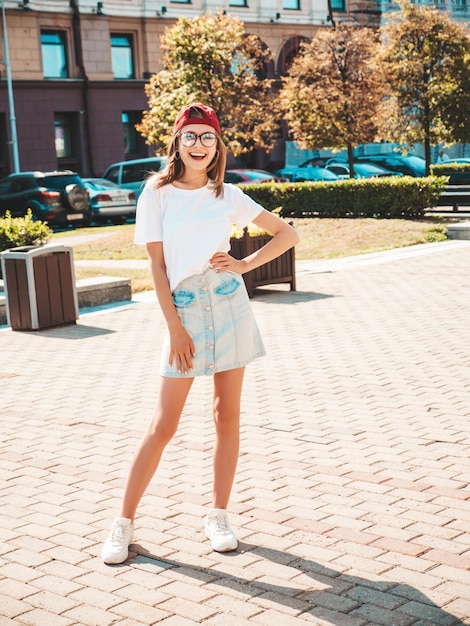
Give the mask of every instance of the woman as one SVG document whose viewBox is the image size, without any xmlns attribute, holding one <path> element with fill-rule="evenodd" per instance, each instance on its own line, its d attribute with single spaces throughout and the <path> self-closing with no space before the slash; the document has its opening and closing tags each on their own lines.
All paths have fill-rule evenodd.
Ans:
<svg viewBox="0 0 470 626">
<path fill-rule="evenodd" d="M 214 550 L 222 552 L 237 549 L 237 540 L 229 525 L 226 511 L 238 461 L 240 402 L 245 366 L 265 352 L 241 275 L 277 257 L 297 243 L 298 235 L 288 224 L 264 209 L 236 187 L 223 183 L 226 161 L 226 149 L 221 139 L 220 126 L 215 111 L 199 102 L 182 108 L 176 119 L 166 168 L 148 179 L 138 202 L 134 242 L 146 245 L 155 291 L 167 325 L 167 334 L 161 358 L 159 394 L 154 415 L 132 461 L 119 517 L 115 519 L 102 551 L 102 560 L 109 565 L 126 561 L 134 530 L 134 517 L 138 504 L 157 468 L 164 449 L 175 433 L 190 389 L 195 376 L 214 375 L 213 413 L 216 435 L 213 462 L 214 475 L 212 508 L 205 517 L 205 532 Z M 243 229 L 250 221 L 273 236 L 265 246 L 242 260 L 237 260 L 229 255 L 232 223 Z"/>
</svg>

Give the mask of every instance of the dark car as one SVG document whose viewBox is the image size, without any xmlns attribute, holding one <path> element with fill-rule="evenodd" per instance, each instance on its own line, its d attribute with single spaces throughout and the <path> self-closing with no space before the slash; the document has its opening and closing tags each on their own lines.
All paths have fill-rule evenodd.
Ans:
<svg viewBox="0 0 470 626">
<path fill-rule="evenodd" d="M 4 215 L 8 210 L 13 217 L 20 217 L 25 215 L 28 209 L 31 209 L 33 216 L 37 219 L 48 222 L 50 225 L 61 226 L 72 224 L 88 225 L 92 216 L 89 204 L 89 197 L 83 181 L 78 174 L 70 171 L 53 171 L 49 172 L 33 171 L 11 174 L 0 181 L 0 215 Z"/>
<path fill-rule="evenodd" d="M 401 174 L 416 177 L 424 177 L 426 174 L 425 159 L 414 155 L 406 155 L 406 156 L 393 153 L 391 154 L 369 155 L 365 156 L 355 157 L 353 161 L 360 163 L 364 162 L 374 164 L 393 172 L 400 172 Z"/>
<path fill-rule="evenodd" d="M 131 218 L 135 217 L 136 211 L 136 195 L 134 191 L 122 188 L 115 183 L 107 179 L 101 178 L 85 178 L 83 179 L 89 193 L 90 203 L 94 221 L 103 223 L 109 221 L 115 224 L 121 224 L 126 222 L 127 218 Z"/>
<path fill-rule="evenodd" d="M 374 164 L 368 163 L 354 163 L 354 178 L 361 178 L 385 177 L 394 176 L 403 176 L 402 172 L 392 172 Z M 339 162 L 331 162 L 326 165 L 325 168 L 331 171 L 341 178 L 345 179 L 350 178 L 350 169 L 348 164 Z"/>
<path fill-rule="evenodd" d="M 287 182 L 287 179 L 275 175 L 265 170 L 251 169 L 231 169 L 226 171 L 224 179 L 224 182 L 236 184 L 255 184 L 269 182 Z"/>
</svg>

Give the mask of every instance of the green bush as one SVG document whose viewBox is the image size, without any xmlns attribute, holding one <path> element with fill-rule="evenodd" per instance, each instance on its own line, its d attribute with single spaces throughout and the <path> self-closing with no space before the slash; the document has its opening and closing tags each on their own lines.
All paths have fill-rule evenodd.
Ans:
<svg viewBox="0 0 470 626">
<path fill-rule="evenodd" d="M 0 251 L 23 246 L 36 245 L 42 245 L 48 242 L 53 233 L 49 226 L 45 222 L 34 219 L 31 210 L 29 209 L 24 217 L 13 218 L 8 211 L 4 217 L 0 219 Z"/>
<path fill-rule="evenodd" d="M 377 218 L 413 219 L 423 217 L 426 210 L 436 206 L 439 198 L 447 183 L 448 178 L 431 176 L 426 178 L 394 177 L 343 180 L 331 182 L 275 183 L 242 186 L 244 191 L 268 210 L 272 211 L 280 207 L 280 215 L 284 217 Z"/>
<path fill-rule="evenodd" d="M 443 163 L 439 164 L 431 165 L 431 172 L 433 175 L 440 176 L 449 174 L 455 172 L 470 172 L 470 163 Z"/>
<path fill-rule="evenodd" d="M 448 176 L 448 184 L 453 185 L 466 185 L 470 184 L 470 163 L 444 163 L 431 166 L 431 171 L 433 175 L 440 176 Z"/>
</svg>

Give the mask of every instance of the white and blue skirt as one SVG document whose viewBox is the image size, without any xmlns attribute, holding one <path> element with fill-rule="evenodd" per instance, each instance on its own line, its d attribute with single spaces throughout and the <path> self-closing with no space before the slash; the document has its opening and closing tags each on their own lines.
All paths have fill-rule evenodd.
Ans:
<svg viewBox="0 0 470 626">
<path fill-rule="evenodd" d="M 203 273 L 188 277 L 179 283 L 173 293 L 173 300 L 182 323 L 192 339 L 195 346 L 195 357 L 193 357 L 193 369 L 186 373 L 177 371 L 175 361 L 172 365 L 168 365 L 170 343 L 168 330 L 165 338 L 161 357 L 160 374 L 165 377 L 188 378 L 239 368 L 266 354 L 260 332 L 256 322 L 242 276 L 232 272 L 216 272 L 210 269 Z"/>
</svg>

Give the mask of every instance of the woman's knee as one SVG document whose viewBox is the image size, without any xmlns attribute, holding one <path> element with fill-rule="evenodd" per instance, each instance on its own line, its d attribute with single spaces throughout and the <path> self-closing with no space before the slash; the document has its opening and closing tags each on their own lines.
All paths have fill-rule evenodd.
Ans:
<svg viewBox="0 0 470 626">
<path fill-rule="evenodd" d="M 239 422 L 240 412 L 238 407 L 233 407 L 233 406 L 225 408 L 222 406 L 216 404 L 214 405 L 213 416 L 217 434 L 220 436 L 226 435 L 226 436 L 238 433 L 239 429 Z"/>
<path fill-rule="evenodd" d="M 147 439 L 158 444 L 168 444 L 174 436 L 177 430 L 179 419 L 174 420 L 154 418 L 149 427 L 147 433 Z"/>
</svg>

